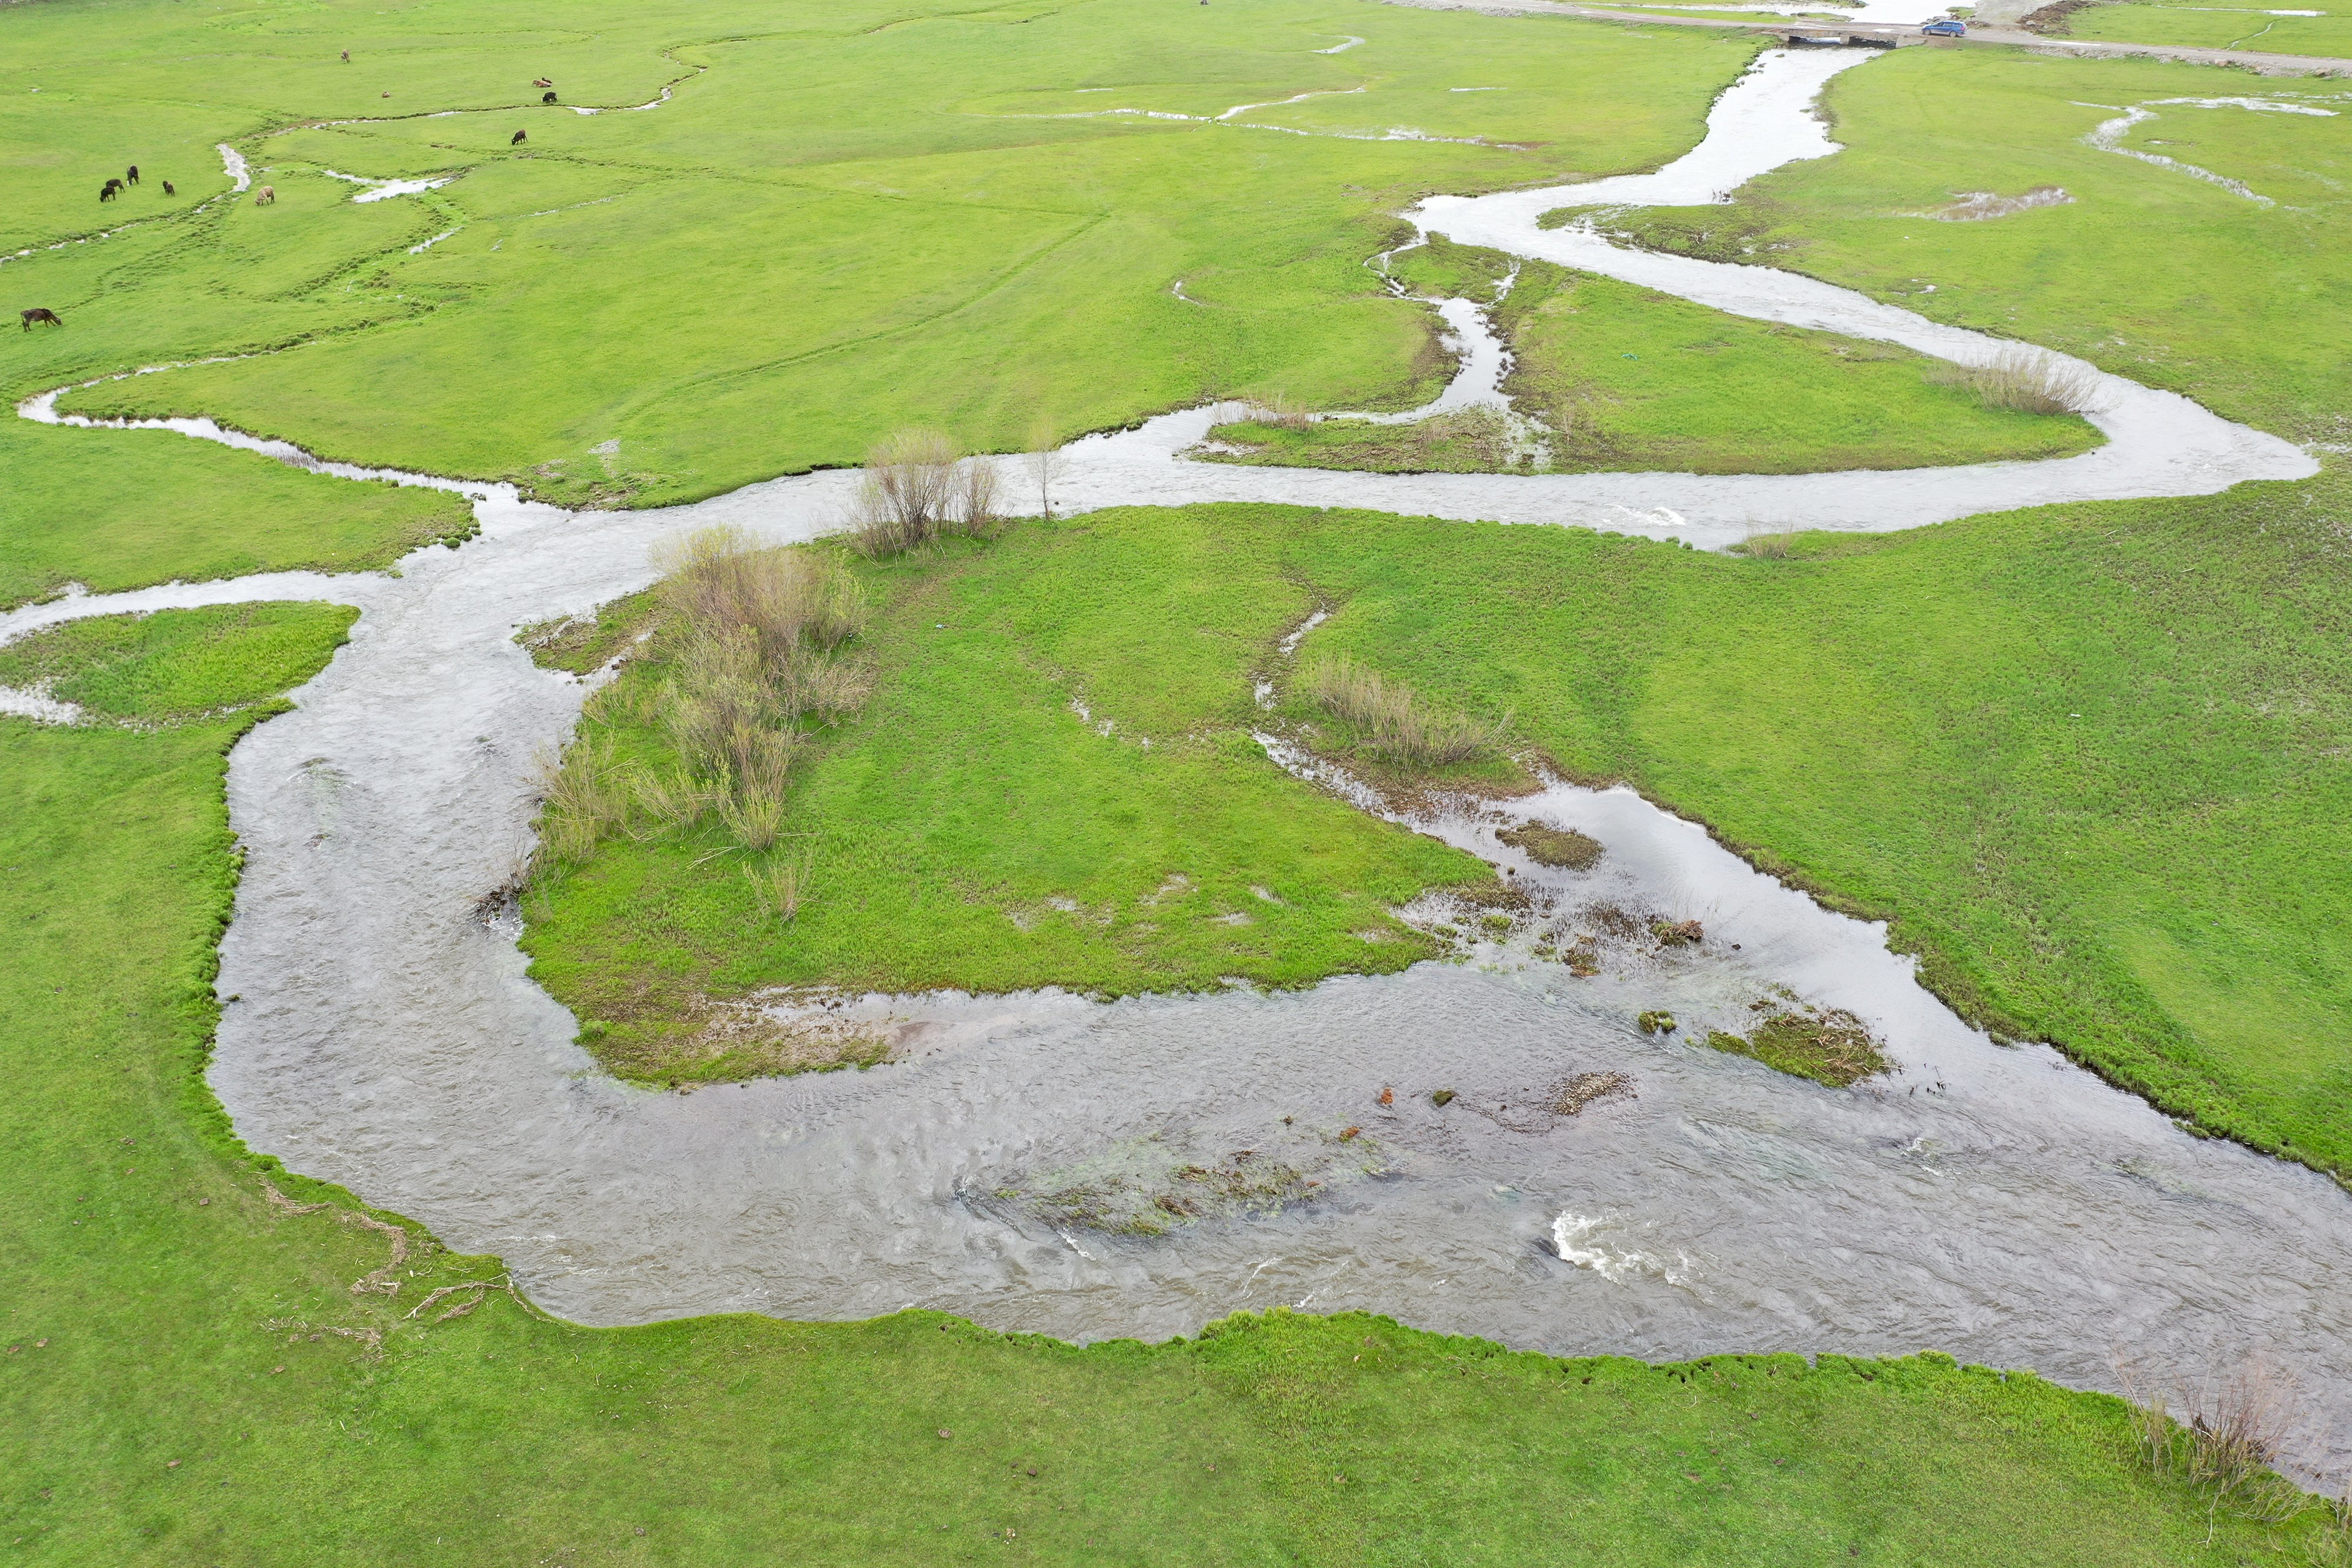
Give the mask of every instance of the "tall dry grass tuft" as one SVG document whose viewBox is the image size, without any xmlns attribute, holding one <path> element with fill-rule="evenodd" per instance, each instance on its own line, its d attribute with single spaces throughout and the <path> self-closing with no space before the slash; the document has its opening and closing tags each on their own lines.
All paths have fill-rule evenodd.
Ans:
<svg viewBox="0 0 2352 1568">
<path fill-rule="evenodd" d="M 1327 713 L 1354 729 L 1359 747 L 1393 763 L 1423 768 L 1465 762 L 1496 746 L 1508 726 L 1508 717 L 1489 725 L 1460 715 L 1432 711 L 1421 704 L 1410 689 L 1342 655 L 1312 665 L 1303 676 L 1309 697 Z"/>
<path fill-rule="evenodd" d="M 2040 349 L 2021 345 L 2004 348 L 1990 365 L 1944 367 L 1932 374 L 1937 383 L 1969 388 L 1990 406 L 2038 414 L 2081 414 L 2097 412 L 2102 402 L 2097 372 L 2089 367 L 2067 362 Z"/>
<path fill-rule="evenodd" d="M 743 871 L 762 920 L 772 919 L 787 925 L 793 920 L 808 896 L 810 865 L 806 858 L 800 861 L 744 865 Z"/>
<path fill-rule="evenodd" d="M 1787 559 L 1792 556 L 1795 533 L 1792 529 L 1781 531 L 1765 531 L 1750 533 L 1738 548 L 1740 553 L 1751 559 Z"/>
<path fill-rule="evenodd" d="M 2147 1389 L 2130 1367 L 2121 1369 L 2142 1460 L 2156 1473 L 2173 1477 L 2208 1493 L 2214 1507 L 2251 1520 L 2276 1522 L 2294 1516 L 2311 1504 L 2302 1489 L 2272 1469 L 2295 1421 L 2296 1406 L 2291 1388 L 2270 1363 L 2256 1356 L 2220 1380 L 2208 1379 L 2194 1387 L 2176 1386 L 2169 1396 Z M 2179 1418 L 2170 1406 L 2177 1404 L 2187 1419 Z"/>
<path fill-rule="evenodd" d="M 576 741 L 562 754 L 543 753 L 538 758 L 536 789 L 543 806 L 539 822 L 540 839 L 548 856 L 560 862 L 582 859 L 606 835 L 627 826 L 632 801 L 628 776 L 616 759 L 611 741 L 591 738 Z"/>
<path fill-rule="evenodd" d="M 1266 398 L 1250 401 L 1249 406 L 1251 417 L 1256 422 L 1291 430 L 1305 430 L 1315 423 L 1310 413 L 1285 392 L 1277 390 Z"/>
<path fill-rule="evenodd" d="M 868 452 L 861 490 L 852 511 L 853 540 L 862 553 L 877 559 L 918 548 L 946 533 L 983 538 L 992 538 L 1002 525 L 999 469 L 992 457 L 963 457 L 946 436 L 931 431 L 906 430 L 889 436 Z"/>
</svg>

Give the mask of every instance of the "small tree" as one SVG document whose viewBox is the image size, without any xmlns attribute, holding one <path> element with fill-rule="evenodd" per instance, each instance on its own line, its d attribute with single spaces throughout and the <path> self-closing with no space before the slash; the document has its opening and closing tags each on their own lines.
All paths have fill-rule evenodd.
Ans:
<svg viewBox="0 0 2352 1568">
<path fill-rule="evenodd" d="M 1055 440 L 1055 426 L 1050 417 L 1041 413 L 1031 425 L 1027 466 L 1040 487 L 1041 514 L 1047 518 L 1051 518 L 1050 488 L 1052 481 L 1063 472 L 1066 465 L 1065 455 Z"/>
</svg>

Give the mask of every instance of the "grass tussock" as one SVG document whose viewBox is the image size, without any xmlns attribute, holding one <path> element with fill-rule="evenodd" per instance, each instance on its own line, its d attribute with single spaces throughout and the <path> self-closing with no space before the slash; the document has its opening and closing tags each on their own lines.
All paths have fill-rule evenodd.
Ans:
<svg viewBox="0 0 2352 1568">
<path fill-rule="evenodd" d="M 2141 1377 L 2129 1367 L 2122 1369 L 2141 1459 L 2153 1472 L 2179 1480 L 2206 1494 L 2212 1508 L 2249 1520 L 2276 1524 L 2311 1507 L 2312 1498 L 2273 1469 L 2298 1414 L 2292 1389 L 2271 1364 L 2258 1357 L 2243 1364 L 2226 1376 L 2190 1386 L 2177 1384 L 2168 1396 L 2143 1389 Z M 2340 1514 L 2335 1534 L 2344 1534 Z M 2176 1404 L 2187 1419 L 2171 1413 Z"/>
<path fill-rule="evenodd" d="M 948 534 L 991 538 L 1003 528 L 999 468 L 991 457 L 963 455 L 947 437 L 934 431 L 907 430 L 896 433 L 873 447 L 866 457 L 864 483 L 853 509 L 853 541 L 860 552 L 875 559 L 906 552 Z"/>
<path fill-rule="evenodd" d="M 1959 386 L 1974 391 L 1988 406 L 2021 413 L 2048 415 L 2092 413 L 2101 406 L 2097 372 L 2087 365 L 2069 362 L 2042 350 L 2021 345 L 2005 348 L 1990 365 L 1955 366 L 1931 373 L 1938 384 Z"/>
<path fill-rule="evenodd" d="M 1304 404 L 1278 389 L 1265 399 L 1252 399 L 1248 404 L 1250 418 L 1255 422 L 1290 431 L 1305 431 L 1317 422 Z"/>
<path fill-rule="evenodd" d="M 1539 822 L 1531 822 L 1500 831 L 1497 835 L 1501 842 L 1520 849 L 1539 865 L 1580 872 L 1591 869 L 1605 852 L 1602 843 L 1573 829 L 1561 829 Z"/>
<path fill-rule="evenodd" d="M 1354 747 L 1391 764 L 1417 768 L 1444 767 L 1465 762 L 1493 751 L 1508 727 L 1508 717 L 1492 723 L 1428 707 L 1408 688 L 1342 654 L 1317 664 L 1305 673 L 1305 689 L 1317 706 L 1354 732 Z"/>
</svg>

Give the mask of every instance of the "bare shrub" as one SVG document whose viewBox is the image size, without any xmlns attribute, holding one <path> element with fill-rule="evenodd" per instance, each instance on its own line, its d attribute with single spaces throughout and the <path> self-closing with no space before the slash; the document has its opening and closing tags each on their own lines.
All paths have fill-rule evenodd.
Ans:
<svg viewBox="0 0 2352 1568">
<path fill-rule="evenodd" d="M 1033 421 L 1029 434 L 1029 450 L 1025 455 L 1025 464 L 1031 476 L 1038 486 L 1041 516 L 1051 520 L 1051 485 L 1066 465 L 1066 460 L 1057 440 L 1056 429 L 1050 416 L 1041 413 Z"/>
<path fill-rule="evenodd" d="M 1000 502 L 1001 476 L 995 460 L 984 455 L 963 458 L 951 473 L 946 514 L 940 524 L 940 531 L 984 539 L 993 538 L 1003 524 Z"/>
<path fill-rule="evenodd" d="M 1424 768 L 1460 763 L 1488 750 L 1499 741 L 1509 719 L 1487 725 L 1463 716 L 1429 710 L 1402 684 L 1391 682 L 1344 654 L 1314 665 L 1305 674 L 1306 688 L 1312 700 L 1326 712 L 1354 729 L 1360 748 L 1397 764 Z"/>
<path fill-rule="evenodd" d="M 2096 412 L 2101 404 L 2098 373 L 2088 366 L 2069 362 L 2037 348 L 2017 345 L 2003 349 L 1990 364 L 1977 366 L 1950 366 L 1933 373 L 1937 383 L 1972 389 L 1989 406 L 2037 414 L 2080 414 Z"/>
<path fill-rule="evenodd" d="M 960 455 L 947 437 L 938 432 L 912 429 L 897 432 L 874 446 L 867 455 L 862 486 L 852 517 L 856 547 L 874 559 L 898 553 L 929 542 L 940 532 L 954 504 Z"/>
</svg>

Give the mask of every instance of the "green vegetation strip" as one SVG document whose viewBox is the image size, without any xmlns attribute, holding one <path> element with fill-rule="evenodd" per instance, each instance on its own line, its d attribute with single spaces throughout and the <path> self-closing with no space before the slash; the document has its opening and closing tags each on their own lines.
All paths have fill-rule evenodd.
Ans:
<svg viewBox="0 0 2352 1568">
<path fill-rule="evenodd" d="M 2079 356 L 2121 375 L 2190 396 L 2218 413 L 2297 441 L 2344 444 L 2352 432 L 2352 85 L 2330 80 L 2256 80 L 2240 73 L 2137 59 L 2085 59 L 1990 49 L 1905 49 L 1833 79 L 1823 100 L 1845 152 L 1778 170 L 1742 188 L 1730 207 L 1654 210 L 1616 225 L 1660 247 L 1719 259 L 1790 267 L 1953 325 L 1985 330 Z M 2119 145 L 2242 182 L 2262 203 L 2191 174 L 2089 145 L 2088 134 L 2137 105 L 2152 111 Z M 1937 218 L 1970 193 L 2012 199 L 2051 186 L 2072 199 L 1971 222 Z M 2252 98 L 2329 113 L 2263 112 L 2231 101 Z"/>
<path fill-rule="evenodd" d="M 67 1564 L 851 1562 L 879 1564 L 1019 1561 L 1067 1563 L 1813 1561 L 2095 1563 L 2292 1562 L 2326 1542 L 2325 1514 L 2257 1525 L 2141 1462 L 2123 1404 L 1925 1356 L 1890 1361 L 1717 1356 L 1677 1367 L 1518 1354 L 1360 1315 L 1235 1317 L 1189 1341 L 1073 1347 L 915 1312 L 867 1323 L 798 1325 L 737 1316 L 596 1332 L 546 1320 L 504 1291 L 494 1260 L 451 1256 L 420 1234 L 242 1151 L 199 1078 L 215 1018 L 212 950 L 235 881 L 220 790 L 223 750 L 258 712 L 172 726 L 165 702 L 123 710 L 155 727 L 49 729 L 0 718 L 0 909 L 13 959 L 0 969 L 0 1142 L 8 1221 L 0 1230 L 0 1534 L 26 1562 Z M 216 689 L 248 705 L 310 674 L 319 657 L 217 611 L 215 647 L 246 646 L 247 681 Z M 308 611 L 326 643 L 347 612 Z"/>
<path fill-rule="evenodd" d="M 2099 433 L 2079 417 L 2029 413 L 1992 406 L 1948 376 L 1948 366 L 1898 348 L 1732 317 L 1625 283 L 1528 262 L 1490 315 L 1515 360 L 1504 387 L 1532 432 L 1486 407 L 1402 425 L 1341 420 L 1286 424 L 1258 420 L 1218 427 L 1212 439 L 1251 451 L 1217 455 L 1217 461 L 1399 472 L 1658 470 L 1720 474 L 1909 468 L 2071 455 L 2101 444 Z M 1439 239 L 1396 256 L 1392 270 L 1422 293 L 1488 301 L 1509 258 Z"/>
<path fill-rule="evenodd" d="M 2206 1127 L 2334 1169 L 2352 1159 L 2347 1082 L 2352 896 L 2352 664 L 2339 614 L 2352 584 L 2334 525 L 2347 486 L 2334 476 L 2198 500 L 2040 508 L 1889 537 L 1801 536 L 1780 556 L 1719 557 L 1622 537 L 1269 507 L 1108 511 L 865 569 L 882 606 L 866 641 L 877 682 L 870 702 L 800 766 L 783 830 L 811 893 L 793 922 L 765 921 L 721 830 L 609 839 L 526 901 L 535 973 L 583 1018 L 614 1025 L 607 1061 L 650 1077 L 734 1076 L 747 1066 L 695 1043 L 705 1003 L 780 985 L 1004 989 L 1049 984 L 1103 993 L 1389 969 L 1428 950 L 1384 913 L 1420 889 L 1478 876 L 1478 862 L 1296 784 L 1260 754 L 1252 727 L 1320 719 L 1274 644 L 1318 604 L 1334 612 L 1300 646 L 1298 663 L 1346 654 L 1453 714 L 1512 718 L 1512 740 L 1580 779 L 1626 779 L 1841 908 L 1884 916 L 1939 994 L 2005 1035 L 2043 1039 Z M 657 753 L 659 705 L 626 706 L 662 678 L 652 662 L 627 675 L 588 734 Z M 1274 716 L 1251 698 L 1261 675 L 1282 687 Z"/>
</svg>

